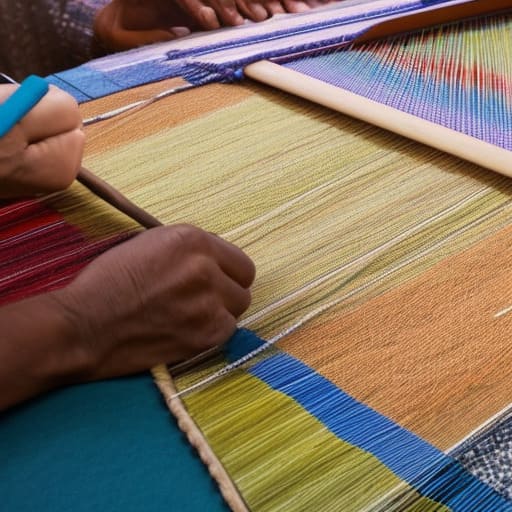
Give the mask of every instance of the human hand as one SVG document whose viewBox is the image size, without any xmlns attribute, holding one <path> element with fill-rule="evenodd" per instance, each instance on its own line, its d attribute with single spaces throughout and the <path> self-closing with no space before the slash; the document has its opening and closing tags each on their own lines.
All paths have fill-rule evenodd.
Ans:
<svg viewBox="0 0 512 512">
<path fill-rule="evenodd" d="M 245 19 L 256 22 L 261 22 L 276 14 L 289 13 L 298 13 L 306 11 L 312 8 L 321 6 L 336 0 L 172 0 L 193 21 L 193 25 L 205 30 L 217 29 L 223 26 L 234 26 L 243 24 Z M 171 5 L 171 0 L 159 0 L 166 2 L 167 6 Z M 131 0 L 120 0 L 127 2 Z"/>
<path fill-rule="evenodd" d="M 47 193 L 63 189 L 70 185 L 75 178 L 80 167 L 84 144 L 84 135 L 81 129 L 81 118 L 76 101 L 65 92 L 52 86 L 49 91 L 37 105 L 0 140 L 0 198 Z M 0 102 L 5 101 L 18 86 L 9 84 L 0 86 Z"/>
<path fill-rule="evenodd" d="M 193 17 L 188 16 L 180 7 L 170 0 L 113 0 L 99 11 L 94 21 L 94 32 L 97 39 L 107 50 L 120 51 L 158 42 L 164 42 L 188 35 L 192 29 L 200 28 Z"/>
<path fill-rule="evenodd" d="M 189 225 L 177 225 L 151 229 L 105 253 L 84 269 L 72 283 L 54 294 L 74 329 L 78 331 L 78 351 L 85 362 L 84 380 L 92 380 L 142 371 L 160 363 L 173 363 L 226 341 L 236 328 L 236 319 L 249 307 L 251 286 L 255 273 L 254 264 L 241 250 L 216 236 Z"/>
<path fill-rule="evenodd" d="M 257 22 L 266 20 L 275 14 L 284 13 L 299 13 L 318 6 L 325 5 L 330 0 L 113 0 L 100 11 L 95 20 L 95 34 L 100 43 L 108 49 L 118 51 L 153 43 L 172 40 L 186 35 L 195 30 L 211 30 L 226 26 L 234 26 L 243 24 L 245 19 Z"/>
</svg>

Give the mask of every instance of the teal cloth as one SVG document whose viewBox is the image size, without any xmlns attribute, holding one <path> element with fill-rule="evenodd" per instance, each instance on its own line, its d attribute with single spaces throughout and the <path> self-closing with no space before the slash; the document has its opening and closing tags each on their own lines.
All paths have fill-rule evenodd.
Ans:
<svg viewBox="0 0 512 512">
<path fill-rule="evenodd" d="M 124 512 L 194 512 L 198 511 L 225 512 L 227 508 L 202 463 L 179 431 L 149 376 L 145 375 L 83 385 L 57 391 L 8 412 L 0 416 L 0 510 L 7 512 L 89 512 L 93 511 Z"/>
</svg>

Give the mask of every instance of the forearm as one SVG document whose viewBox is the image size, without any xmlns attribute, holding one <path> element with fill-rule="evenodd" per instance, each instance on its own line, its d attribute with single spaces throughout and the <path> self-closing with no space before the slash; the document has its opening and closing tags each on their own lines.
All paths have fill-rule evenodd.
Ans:
<svg viewBox="0 0 512 512">
<path fill-rule="evenodd" d="M 50 389 L 78 381 L 85 370 L 85 359 L 80 350 L 80 344 L 76 342 L 78 336 L 72 323 L 66 319 L 65 313 L 54 292 L 45 294 L 5 306 L 0 309 L 0 411 Z"/>
</svg>

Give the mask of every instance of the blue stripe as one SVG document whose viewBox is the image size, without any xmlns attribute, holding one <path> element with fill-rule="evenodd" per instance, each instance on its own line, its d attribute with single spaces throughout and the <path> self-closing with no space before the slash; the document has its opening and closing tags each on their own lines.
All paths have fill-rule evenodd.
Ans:
<svg viewBox="0 0 512 512">
<path fill-rule="evenodd" d="M 310 414 L 321 422 L 339 438 L 372 454 L 403 480 L 412 486 L 422 495 L 450 507 L 454 512 L 483 511 L 512 511 L 512 504 L 499 495 L 492 489 L 466 471 L 459 463 L 419 437 L 347 394 L 302 362 L 284 353 L 277 353 L 250 367 L 249 373 L 260 379 L 275 390 L 287 395 L 298 403 Z M 226 352 L 227 360 L 234 361 L 265 342 L 251 332 L 241 329 L 229 343 Z"/>
<path fill-rule="evenodd" d="M 115 82 L 108 76 L 104 72 L 98 71 L 86 64 L 75 68 L 57 73 L 49 77 L 49 81 L 56 79 L 62 84 L 67 84 L 66 89 L 75 96 L 74 91 L 79 91 L 81 97 L 94 99 L 123 90 L 125 87 L 121 84 Z"/>
</svg>

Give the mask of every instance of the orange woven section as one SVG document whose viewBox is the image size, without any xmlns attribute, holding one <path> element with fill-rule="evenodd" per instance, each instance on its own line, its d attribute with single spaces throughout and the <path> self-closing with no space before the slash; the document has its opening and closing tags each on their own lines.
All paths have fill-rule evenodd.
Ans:
<svg viewBox="0 0 512 512">
<path fill-rule="evenodd" d="M 344 390 L 442 449 L 447 449 L 511 402 L 512 381 L 510 377 L 512 316 L 512 265 L 512 227 L 508 227 L 468 250 L 445 260 L 413 281 L 372 300 L 350 313 L 340 316 L 335 312 L 323 315 L 286 338 L 279 346 L 314 368 Z"/>
</svg>

